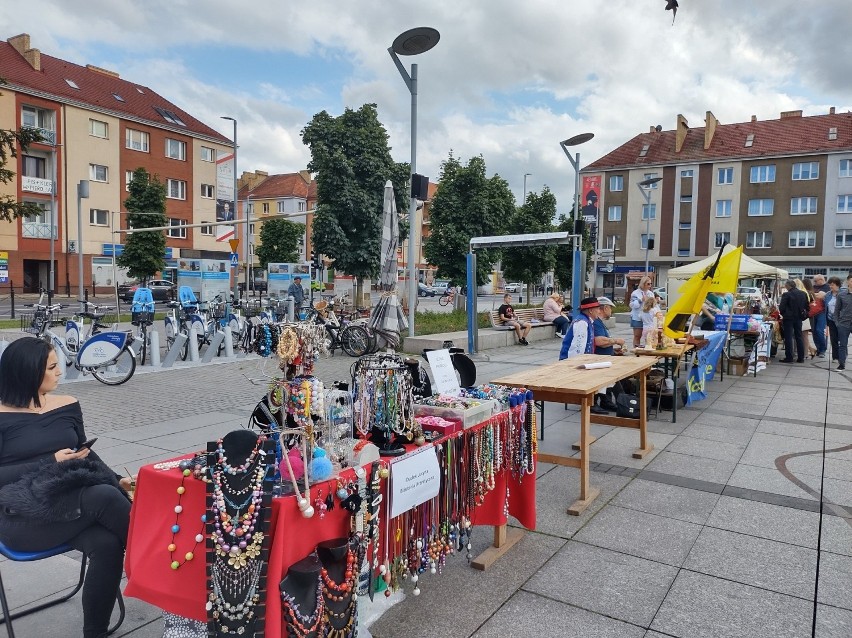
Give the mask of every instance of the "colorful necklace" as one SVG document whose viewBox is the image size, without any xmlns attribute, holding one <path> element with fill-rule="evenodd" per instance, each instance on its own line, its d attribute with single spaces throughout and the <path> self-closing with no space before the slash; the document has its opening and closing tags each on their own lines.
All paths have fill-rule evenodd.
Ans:
<svg viewBox="0 0 852 638">
<path fill-rule="evenodd" d="M 281 595 L 284 611 L 288 619 L 289 630 L 298 638 L 302 638 L 316 632 L 317 637 L 323 634 L 322 630 L 325 617 L 325 604 L 322 593 L 322 583 L 318 580 L 317 587 L 316 604 L 314 612 L 310 616 L 306 616 L 301 612 L 300 607 L 293 596 L 282 590 Z"/>
<path fill-rule="evenodd" d="M 167 548 L 169 552 L 171 570 L 177 570 L 186 563 L 194 559 L 195 555 L 195 551 L 200 543 L 204 542 L 204 535 L 203 533 L 207 519 L 206 513 L 201 516 L 201 530 L 195 537 L 195 543 L 191 551 L 185 553 L 183 562 L 179 561 L 174 558 L 174 554 L 177 549 L 176 542 L 176 537 L 181 528 L 179 522 L 180 516 L 183 510 L 181 503 L 183 495 L 186 490 L 184 483 L 187 477 L 192 474 L 191 470 L 185 468 L 182 473 L 180 486 L 176 490 L 178 497 L 178 504 L 174 507 L 175 517 L 175 521 L 171 528 L 172 536 L 171 541 Z"/>
</svg>

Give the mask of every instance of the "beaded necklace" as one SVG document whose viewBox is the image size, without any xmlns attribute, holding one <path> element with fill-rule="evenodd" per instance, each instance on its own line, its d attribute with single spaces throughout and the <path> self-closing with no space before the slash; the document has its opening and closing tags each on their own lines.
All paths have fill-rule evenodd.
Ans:
<svg viewBox="0 0 852 638">
<path fill-rule="evenodd" d="M 289 629 L 295 636 L 299 638 L 310 635 L 315 632 L 318 636 L 323 635 L 323 627 L 325 616 L 325 604 L 323 596 L 322 582 L 318 580 L 317 586 L 316 603 L 315 610 L 310 616 L 306 616 L 301 612 L 299 604 L 292 595 L 281 589 L 281 597 L 285 614 L 288 616 L 288 623 Z"/>
<path fill-rule="evenodd" d="M 177 549 L 176 542 L 176 538 L 181 529 L 179 522 L 183 508 L 181 504 L 183 495 L 186 490 L 184 483 L 187 477 L 191 475 L 192 471 L 188 469 L 183 469 L 181 476 L 181 484 L 176 490 L 178 497 L 178 504 L 174 507 L 175 517 L 175 521 L 171 528 L 172 537 L 168 547 L 171 569 L 176 570 L 186 563 L 194 559 L 196 550 L 199 544 L 204 541 L 204 530 L 207 519 L 206 513 L 200 517 L 201 523 L 201 530 L 195 537 L 195 543 L 190 551 L 186 552 L 182 561 L 178 561 L 173 557 Z"/>
</svg>

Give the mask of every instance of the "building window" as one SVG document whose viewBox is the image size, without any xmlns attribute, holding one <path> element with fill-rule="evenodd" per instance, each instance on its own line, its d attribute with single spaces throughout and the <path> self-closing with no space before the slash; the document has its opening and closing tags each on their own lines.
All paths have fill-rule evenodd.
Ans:
<svg viewBox="0 0 852 638">
<path fill-rule="evenodd" d="M 791 199 L 791 206 L 790 211 L 791 215 L 817 214 L 817 197 L 797 197 Z"/>
<path fill-rule="evenodd" d="M 748 204 L 748 216 L 771 216 L 774 212 L 774 199 L 751 199 Z"/>
<path fill-rule="evenodd" d="M 254 212 L 254 204 L 252 203 L 248 203 L 247 206 L 247 213 L 250 217 Z"/>
<path fill-rule="evenodd" d="M 689 248 L 685 248 L 683 249 L 679 248 L 677 252 L 679 257 L 686 257 L 690 256 L 690 250 Z"/>
<path fill-rule="evenodd" d="M 249 234 L 250 236 L 254 236 L 255 234 L 255 225 L 254 223 L 250 223 L 249 226 Z"/>
<path fill-rule="evenodd" d="M 206 198 L 214 198 L 214 185 L 208 184 L 201 184 L 201 197 Z"/>
<path fill-rule="evenodd" d="M 90 135 L 96 137 L 108 139 L 108 124 L 109 123 L 94 119 L 89 119 L 90 127 Z"/>
<path fill-rule="evenodd" d="M 717 200 L 716 205 L 716 217 L 731 217 L 732 213 L 732 200 Z"/>
<path fill-rule="evenodd" d="M 277 204 L 277 210 L 278 214 L 287 212 L 286 209 L 286 202 L 284 201 L 278 201 Z"/>
<path fill-rule="evenodd" d="M 165 151 L 166 157 L 184 161 L 186 158 L 186 143 L 175 139 L 167 138 L 165 142 Z"/>
<path fill-rule="evenodd" d="M 90 180 L 100 182 L 108 182 L 108 167 L 103 165 L 94 164 L 90 164 Z"/>
<path fill-rule="evenodd" d="M 109 211 L 101 209 L 90 209 L 90 225 L 103 226 L 109 226 Z"/>
<path fill-rule="evenodd" d="M 852 177 L 852 160 L 848 159 L 841 159 L 839 162 L 839 177 Z"/>
<path fill-rule="evenodd" d="M 852 213 L 852 195 L 839 195 L 837 201 L 837 213 Z"/>
<path fill-rule="evenodd" d="M 130 185 L 133 179 L 134 171 L 130 170 L 126 170 L 125 173 L 125 189 L 128 193 L 130 190 Z"/>
<path fill-rule="evenodd" d="M 619 206 L 608 206 L 608 212 L 607 221 L 612 222 L 620 222 L 622 218 L 622 206 L 618 205 Z"/>
<path fill-rule="evenodd" d="M 186 200 L 186 182 L 182 180 L 168 179 L 167 182 L 167 197 L 173 199 Z"/>
<path fill-rule="evenodd" d="M 835 232 L 835 248 L 852 248 L 852 229 L 842 229 Z"/>
<path fill-rule="evenodd" d="M 653 245 L 655 238 L 655 234 L 653 233 L 649 235 L 643 233 L 640 237 L 640 246 L 643 250 L 648 248 L 648 243 L 649 237 L 651 242 Z"/>
<path fill-rule="evenodd" d="M 618 235 L 610 235 L 606 237 L 605 244 L 607 249 L 615 251 L 617 250 Z"/>
<path fill-rule="evenodd" d="M 213 236 L 215 233 L 215 227 L 211 225 L 204 225 L 200 227 L 200 234 L 206 236 Z M 202 222 L 203 224 L 207 222 Z"/>
<path fill-rule="evenodd" d="M 42 129 L 53 131 L 54 112 L 30 106 L 22 106 L 22 126 L 31 128 Z"/>
<path fill-rule="evenodd" d="M 684 178 L 693 178 L 694 174 L 694 173 L 693 169 L 685 169 L 681 171 L 681 177 Z"/>
<path fill-rule="evenodd" d="M 301 212 L 305 212 L 306 210 L 306 202 L 303 200 L 299 200 L 298 203 L 298 211 Z"/>
<path fill-rule="evenodd" d="M 714 248 L 721 248 L 725 244 L 730 242 L 730 232 L 716 232 L 714 239 Z"/>
<path fill-rule="evenodd" d="M 45 158 L 25 155 L 21 157 L 21 172 L 22 176 L 46 179 L 46 162 Z"/>
<path fill-rule="evenodd" d="M 746 242 L 746 248 L 772 248 L 772 231 L 753 231 L 747 233 Z"/>
<path fill-rule="evenodd" d="M 642 220 L 655 219 L 656 217 L 656 204 L 652 203 L 650 204 L 643 204 L 642 209 Z"/>
<path fill-rule="evenodd" d="M 269 213 L 269 203 L 266 202 L 262 204 L 262 212 L 264 215 L 268 215 Z"/>
<path fill-rule="evenodd" d="M 718 177 L 717 182 L 720 185 L 726 185 L 733 184 L 733 167 L 727 167 L 725 168 L 719 168 L 717 172 Z"/>
<path fill-rule="evenodd" d="M 171 228 L 167 232 L 167 236 L 171 238 L 186 239 L 187 237 L 186 221 L 181 219 L 176 219 L 170 218 L 168 224 Z"/>
<path fill-rule="evenodd" d="M 792 167 L 792 180 L 815 180 L 819 178 L 819 162 L 804 162 L 802 163 L 794 163 Z"/>
<path fill-rule="evenodd" d="M 691 194 L 681 194 L 680 198 L 680 202 L 683 204 L 691 204 L 693 200 L 693 198 Z"/>
<path fill-rule="evenodd" d="M 680 222 L 679 225 L 679 230 L 691 230 L 692 224 L 691 226 L 691 222 Z"/>
<path fill-rule="evenodd" d="M 614 192 L 623 191 L 623 175 L 612 175 L 609 179 L 609 191 Z"/>
<path fill-rule="evenodd" d="M 653 179 L 658 177 L 658 173 L 648 173 L 644 175 L 643 181 L 646 180 Z M 655 182 L 643 188 L 654 189 L 658 188 L 660 182 Z"/>
<path fill-rule="evenodd" d="M 750 175 L 750 183 L 768 183 L 775 182 L 775 172 L 776 168 L 774 164 L 770 165 L 751 166 Z"/>
<path fill-rule="evenodd" d="M 788 237 L 788 248 L 814 248 L 816 239 L 816 231 L 810 230 L 800 230 L 798 231 L 790 231 Z"/>
<path fill-rule="evenodd" d="M 216 157 L 214 149 L 209 147 L 201 146 L 201 160 L 207 162 L 215 162 Z"/>
<path fill-rule="evenodd" d="M 128 128 L 126 131 L 126 148 L 138 151 L 145 152 L 149 152 L 149 133 Z"/>
</svg>

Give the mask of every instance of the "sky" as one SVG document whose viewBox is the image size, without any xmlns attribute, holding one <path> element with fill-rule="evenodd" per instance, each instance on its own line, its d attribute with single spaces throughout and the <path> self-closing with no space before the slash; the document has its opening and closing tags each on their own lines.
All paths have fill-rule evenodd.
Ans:
<svg viewBox="0 0 852 638">
<path fill-rule="evenodd" d="M 414 61 L 419 70 L 417 171 L 438 182 L 441 164 L 451 153 L 462 162 L 481 154 L 489 172 L 505 178 L 520 204 L 525 190 L 539 193 L 546 185 L 556 194 L 559 213 L 569 213 L 574 189 L 574 171 L 558 142 L 584 132 L 594 133 L 594 139 L 576 148 L 583 167 L 656 124 L 672 131 L 680 112 L 694 128 L 703 126 L 706 111 L 711 111 L 724 124 L 778 118 L 781 111 L 801 109 L 806 116 L 852 109 L 852 16 L 848 0 L 682 0 L 674 25 L 663 0 L 308 0 L 257 0 L 240 3 L 212 0 L 5 0 L 0 6 L 0 39 L 26 32 L 43 53 L 83 65 L 88 63 L 115 71 L 123 78 L 149 87 L 230 138 L 233 124 L 220 118 L 223 114 L 238 119 L 239 171 L 293 172 L 306 168 L 311 156 L 299 133 L 315 114 L 324 110 L 333 116 L 375 102 L 396 161 L 410 161 L 411 96 L 386 49 L 400 33 L 424 25 L 440 31 L 440 41 L 430 52 L 401 58 L 407 70 Z"/>
</svg>

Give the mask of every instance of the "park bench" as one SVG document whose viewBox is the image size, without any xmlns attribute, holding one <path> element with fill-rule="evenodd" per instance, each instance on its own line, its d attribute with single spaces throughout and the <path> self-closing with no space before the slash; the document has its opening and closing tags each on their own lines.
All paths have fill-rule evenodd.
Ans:
<svg viewBox="0 0 852 638">
<path fill-rule="evenodd" d="M 537 308 L 531 308 L 515 309 L 515 315 L 516 319 L 521 322 L 528 321 L 532 323 L 533 328 L 542 327 L 553 327 L 552 322 L 545 322 L 543 318 L 543 308 L 539 307 Z M 499 312 L 496 308 L 489 312 L 491 327 L 496 330 L 511 330 L 512 326 L 502 324 L 499 317 Z"/>
</svg>

